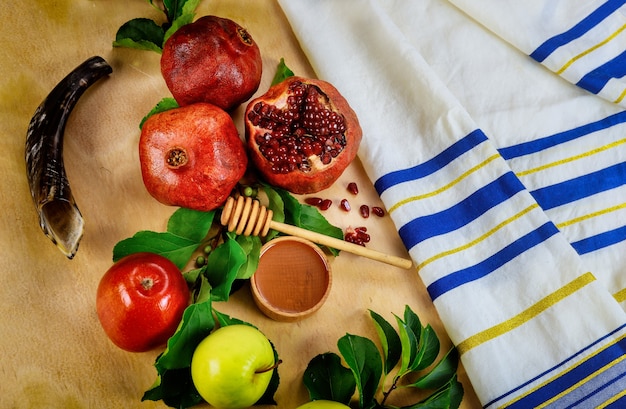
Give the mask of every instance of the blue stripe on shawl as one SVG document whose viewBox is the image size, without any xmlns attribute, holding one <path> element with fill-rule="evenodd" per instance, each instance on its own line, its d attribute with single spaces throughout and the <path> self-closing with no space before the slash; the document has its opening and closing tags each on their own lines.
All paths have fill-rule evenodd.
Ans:
<svg viewBox="0 0 626 409">
<path fill-rule="evenodd" d="M 435 281 L 428 286 L 427 289 L 433 301 L 440 296 L 453 289 L 465 284 L 482 278 L 493 272 L 524 252 L 543 242 L 558 232 L 558 230 L 552 222 L 548 222 L 535 230 L 519 238 L 478 264 L 472 266 L 449 274 Z"/>
<path fill-rule="evenodd" d="M 543 61 L 558 48 L 580 37 L 593 28 L 599 23 L 622 6 L 626 0 L 608 0 L 603 4 L 578 23 L 568 30 L 547 40 L 529 55 L 529 56 L 539 62 Z"/>
<path fill-rule="evenodd" d="M 572 245 L 577 252 L 577 253 L 581 255 L 595 251 L 609 246 L 626 240 L 626 225 L 618 228 L 573 242 Z"/>
<path fill-rule="evenodd" d="M 523 185 L 513 173 L 509 171 L 493 181 L 477 190 L 460 202 L 449 208 L 433 214 L 419 217 L 408 222 L 399 229 L 399 234 L 407 248 L 410 249 L 417 244 L 431 237 L 447 233 L 455 230 L 474 220 L 485 212 L 503 202 L 524 189 Z"/>
<path fill-rule="evenodd" d="M 601 91 L 611 78 L 620 78 L 626 75 L 626 50 L 619 55 L 607 62 L 584 75 L 576 84 L 582 88 L 594 94 L 596 94 Z"/>
<path fill-rule="evenodd" d="M 538 152 L 598 131 L 626 122 L 626 111 L 620 111 L 620 112 L 591 123 L 587 124 L 559 133 L 508 147 L 497 149 L 504 159 L 507 160 Z"/>
<path fill-rule="evenodd" d="M 626 354 L 626 337 L 601 351 L 594 356 L 582 362 L 560 376 L 537 389 L 530 394 L 518 400 L 508 407 L 511 409 L 523 409 L 537 406 L 558 395 L 573 386 L 581 382 L 589 382 L 584 379 L 590 377 L 594 382 L 603 383 L 610 383 L 613 379 L 605 379 L 603 368 L 612 363 L 617 361 Z"/>
<path fill-rule="evenodd" d="M 380 196 L 386 190 L 401 183 L 422 178 L 434 173 L 447 165 L 455 159 L 488 139 L 481 130 L 477 129 L 453 144 L 436 156 L 429 160 L 413 167 L 392 172 L 384 175 L 374 182 L 374 186 Z"/>
<path fill-rule="evenodd" d="M 605 191 L 618 187 L 626 183 L 626 162 L 622 162 L 594 172 L 575 178 L 531 191 L 531 193 L 539 205 L 545 210 L 551 209 Z"/>
<path fill-rule="evenodd" d="M 547 375 L 547 374 L 575 361 L 577 359 L 584 354 L 596 348 L 599 344 L 621 332 L 626 326 L 626 324 L 624 324 L 600 338 L 556 365 L 552 367 L 521 385 L 520 385 L 506 393 L 497 397 L 483 406 L 488 407 L 497 402 L 501 401 L 512 394 L 526 387 L 532 383 Z"/>
</svg>

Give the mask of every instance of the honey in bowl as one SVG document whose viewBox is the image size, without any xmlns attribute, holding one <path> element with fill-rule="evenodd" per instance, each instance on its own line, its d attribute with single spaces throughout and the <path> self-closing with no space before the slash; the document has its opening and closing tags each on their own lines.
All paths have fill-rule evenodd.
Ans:
<svg viewBox="0 0 626 409">
<path fill-rule="evenodd" d="M 272 240 L 263 246 L 257 270 L 251 279 L 251 287 L 254 299 L 260 310 L 269 317 L 278 321 L 293 321 L 307 317 L 318 310 L 326 300 L 331 287 L 331 270 L 327 258 L 318 246 L 311 242 L 302 238 L 287 236 Z"/>
</svg>

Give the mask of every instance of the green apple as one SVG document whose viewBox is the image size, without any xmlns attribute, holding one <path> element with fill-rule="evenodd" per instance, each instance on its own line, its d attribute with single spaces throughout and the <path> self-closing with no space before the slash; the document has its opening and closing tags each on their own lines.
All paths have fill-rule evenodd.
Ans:
<svg viewBox="0 0 626 409">
<path fill-rule="evenodd" d="M 296 409 L 350 409 L 350 407 L 342 403 L 328 400 L 316 400 L 303 404 Z"/>
<path fill-rule="evenodd" d="M 214 407 L 224 409 L 248 408 L 257 402 L 264 394 L 270 382 L 275 365 L 274 352 L 271 344 L 264 334 L 255 328 L 248 325 L 238 324 L 221 327 L 213 332 L 200 342 L 193 354 L 191 365 L 191 376 L 194 384 L 201 397 Z"/>
</svg>

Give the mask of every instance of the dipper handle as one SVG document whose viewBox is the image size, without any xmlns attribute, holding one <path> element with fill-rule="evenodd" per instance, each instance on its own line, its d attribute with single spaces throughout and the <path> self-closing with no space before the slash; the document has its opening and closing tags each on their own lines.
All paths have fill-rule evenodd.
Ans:
<svg viewBox="0 0 626 409">
<path fill-rule="evenodd" d="M 236 234 L 265 236 L 270 229 L 286 234 L 310 240 L 315 243 L 351 253 L 401 268 L 408 269 L 414 265 L 412 260 L 394 256 L 366 248 L 362 246 L 329 236 L 291 225 L 272 220 L 273 212 L 260 204 L 257 200 L 247 197 L 240 196 L 236 199 L 230 196 L 223 207 L 220 223 L 230 231 L 235 231 Z"/>
</svg>

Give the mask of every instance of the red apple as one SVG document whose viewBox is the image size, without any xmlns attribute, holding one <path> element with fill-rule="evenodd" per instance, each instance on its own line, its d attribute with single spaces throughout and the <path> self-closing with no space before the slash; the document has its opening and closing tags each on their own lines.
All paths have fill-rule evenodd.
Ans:
<svg viewBox="0 0 626 409">
<path fill-rule="evenodd" d="M 129 352 L 145 352 L 164 345 L 170 336 L 174 334 L 182 318 L 183 313 L 189 303 L 190 294 L 186 281 L 178 268 L 169 259 L 156 254 L 143 252 L 129 255 L 116 262 L 102 277 L 97 290 L 96 305 L 97 314 L 104 331 L 114 344 Z"/>
</svg>

